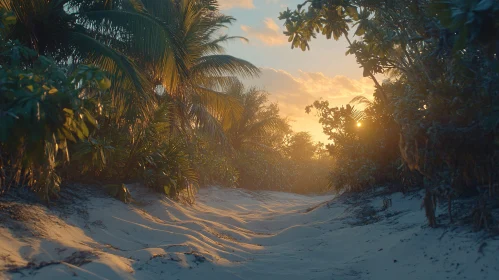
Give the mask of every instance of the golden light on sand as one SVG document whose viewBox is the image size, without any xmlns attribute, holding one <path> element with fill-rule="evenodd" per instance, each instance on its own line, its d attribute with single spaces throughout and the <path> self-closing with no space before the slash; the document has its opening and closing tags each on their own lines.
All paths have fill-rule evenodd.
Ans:
<svg viewBox="0 0 499 280">
<path fill-rule="evenodd" d="M 363 125 L 359 122 L 357 122 L 357 127 L 361 127 Z"/>
</svg>

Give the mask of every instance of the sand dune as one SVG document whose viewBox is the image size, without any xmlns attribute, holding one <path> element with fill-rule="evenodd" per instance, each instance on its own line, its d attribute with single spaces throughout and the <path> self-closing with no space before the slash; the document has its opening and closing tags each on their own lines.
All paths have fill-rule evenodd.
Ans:
<svg viewBox="0 0 499 280">
<path fill-rule="evenodd" d="M 28 206 L 24 203 L 3 201 L 0 218 L 0 278 L 11 279 L 340 279 L 499 279 L 499 241 L 484 238 L 485 233 L 474 233 L 465 227 L 446 227 L 432 229 L 426 228 L 424 213 L 420 209 L 420 199 L 399 194 L 392 195 L 393 207 L 381 212 L 381 198 L 373 197 L 361 200 L 336 199 L 332 196 L 309 196 L 272 192 L 251 192 L 237 189 L 205 188 L 199 192 L 196 206 L 187 206 L 164 199 L 158 199 L 157 195 L 132 187 L 136 203 L 127 205 L 108 197 L 90 192 L 71 197 L 49 210 L 42 206 Z"/>
</svg>

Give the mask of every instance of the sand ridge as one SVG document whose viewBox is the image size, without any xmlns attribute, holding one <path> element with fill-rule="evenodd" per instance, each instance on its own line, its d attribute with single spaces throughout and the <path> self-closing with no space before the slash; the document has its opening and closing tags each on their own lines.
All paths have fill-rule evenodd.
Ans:
<svg viewBox="0 0 499 280">
<path fill-rule="evenodd" d="M 183 205 L 136 187 L 130 186 L 137 202 L 129 205 L 101 195 L 90 196 L 75 203 L 52 209 L 13 202 L 5 204 L 10 212 L 18 214 L 17 222 L 0 223 L 0 277 L 8 279 L 340 279 L 496 279 L 499 271 L 498 241 L 491 239 L 484 241 L 481 233 L 474 233 L 461 228 L 446 228 L 430 229 L 425 226 L 424 212 L 420 210 L 420 199 L 400 194 L 392 194 L 393 206 L 385 211 L 381 211 L 382 197 L 376 197 L 354 202 L 331 195 L 307 196 L 276 192 L 259 192 L 213 187 L 200 189 L 195 206 Z"/>
</svg>

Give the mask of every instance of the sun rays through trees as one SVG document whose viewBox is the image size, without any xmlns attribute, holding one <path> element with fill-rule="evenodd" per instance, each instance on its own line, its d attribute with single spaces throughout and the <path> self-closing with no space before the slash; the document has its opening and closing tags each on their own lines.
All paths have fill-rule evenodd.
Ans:
<svg viewBox="0 0 499 280">
<path fill-rule="evenodd" d="M 280 190 L 306 193 L 330 190 L 365 191 L 380 185 L 390 186 L 393 191 L 426 190 L 424 205 L 431 227 L 439 224 L 435 217 L 436 198 L 447 200 L 452 221 L 451 199 L 466 196 L 479 197 L 480 206 L 472 210 L 473 216 L 483 217 L 498 196 L 499 64 L 497 54 L 499 50 L 499 3 L 491 0 L 447 1 L 341 0 L 310 0 L 280 13 L 283 33 L 291 47 L 306 51 L 313 47 L 312 41 L 320 35 L 333 40 L 345 39 L 346 54 L 354 57 L 364 77 L 371 80 L 374 90 L 372 98 L 365 96 L 365 90 L 349 85 L 361 94 L 342 106 L 333 103 L 333 95 L 303 97 L 300 111 L 317 117 L 329 142 L 317 143 L 308 131 L 293 131 L 293 114 L 284 115 L 271 92 L 246 86 L 243 81 L 260 76 L 260 69 L 248 61 L 227 52 L 227 43 L 248 40 L 225 30 L 236 22 L 215 0 L 0 0 L 0 194 L 16 188 L 30 188 L 48 203 L 54 202 L 64 184 L 77 182 L 98 185 L 128 203 L 132 199 L 124 183 L 136 182 L 171 198 L 193 202 L 196 189 L 204 185 Z M 322 85 L 309 85 L 288 75 L 294 86 L 315 87 L 322 94 Z M 274 34 L 282 29 L 267 18 L 266 27 Z"/>
</svg>

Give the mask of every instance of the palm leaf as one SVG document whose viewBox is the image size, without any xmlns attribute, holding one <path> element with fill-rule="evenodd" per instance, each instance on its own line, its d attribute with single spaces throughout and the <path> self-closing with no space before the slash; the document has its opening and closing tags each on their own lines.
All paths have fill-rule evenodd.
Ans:
<svg viewBox="0 0 499 280">
<path fill-rule="evenodd" d="M 233 97 L 226 94 L 205 88 L 200 87 L 196 87 L 195 89 L 198 96 L 201 104 L 204 105 L 213 116 L 220 120 L 225 130 L 230 128 L 233 122 L 237 122 L 240 118 L 243 111 L 243 108 L 239 101 Z"/>
<path fill-rule="evenodd" d="M 373 102 L 364 96 L 359 95 L 359 96 L 354 97 L 349 103 L 350 104 L 361 104 L 365 105 L 369 107 L 373 105 Z"/>
<path fill-rule="evenodd" d="M 228 55 L 210 55 L 208 56 L 204 56 L 197 59 L 195 64 L 190 70 L 191 75 L 196 76 L 196 75 L 217 76 L 238 75 L 244 77 L 254 77 L 259 75 L 259 69 L 252 64 L 244 60 Z"/>
</svg>

